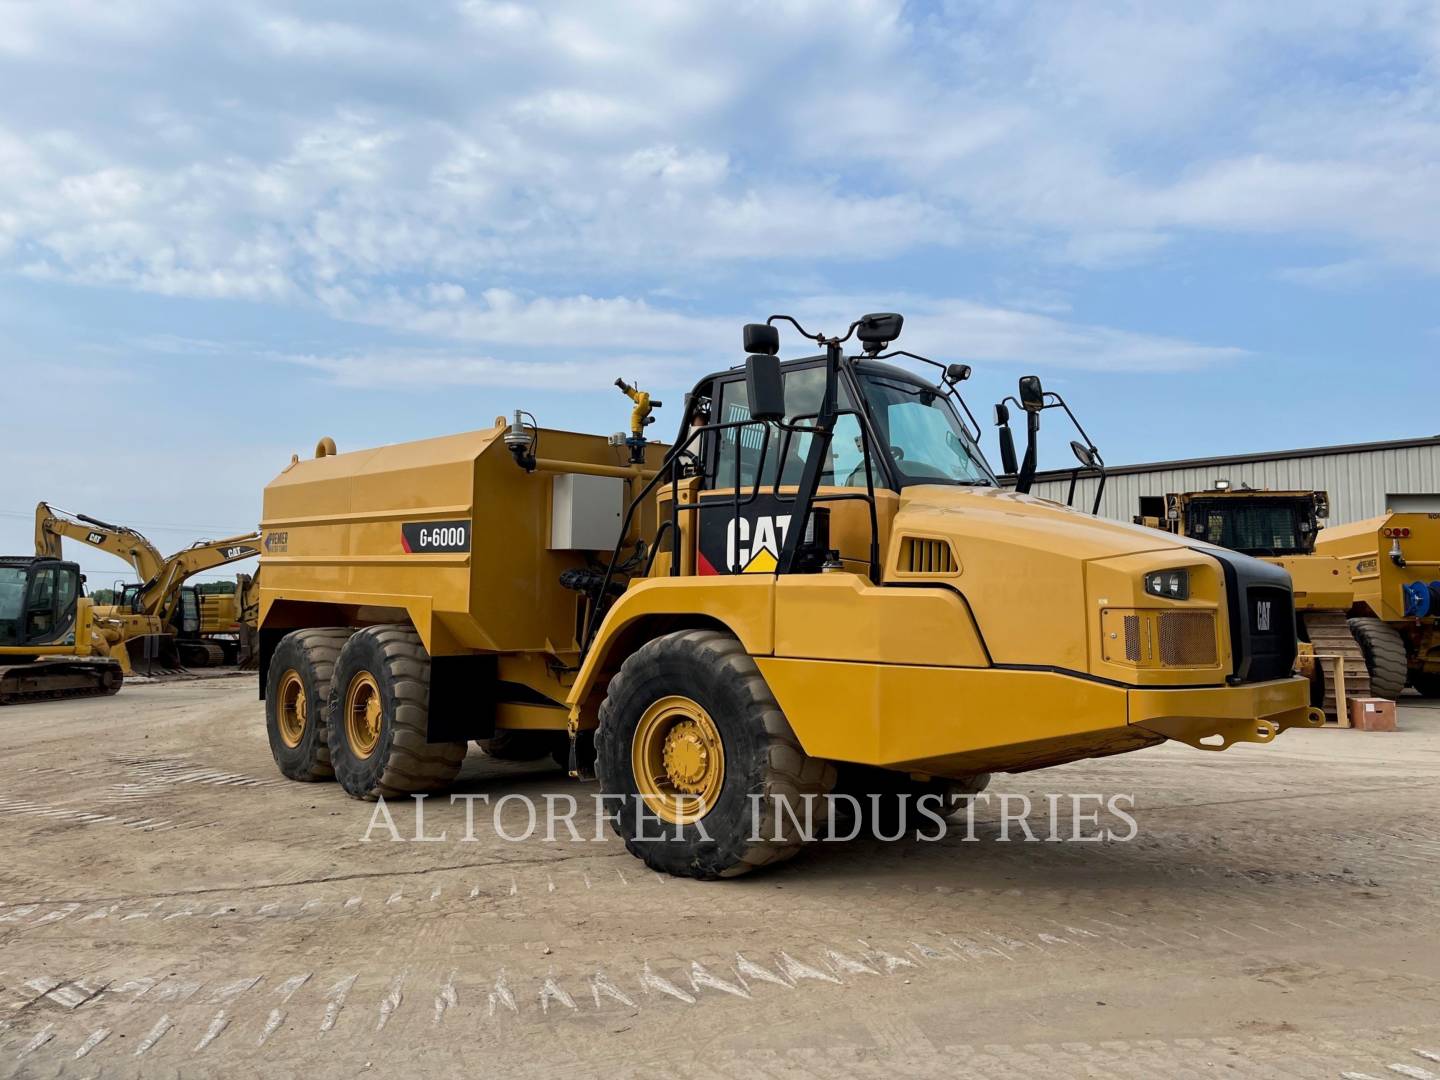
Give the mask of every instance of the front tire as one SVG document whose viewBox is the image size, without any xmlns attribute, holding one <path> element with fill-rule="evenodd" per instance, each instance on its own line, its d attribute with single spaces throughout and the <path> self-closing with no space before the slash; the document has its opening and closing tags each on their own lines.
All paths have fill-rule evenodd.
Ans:
<svg viewBox="0 0 1440 1080">
<path fill-rule="evenodd" d="M 329 754 L 336 778 L 348 794 L 366 801 L 445 789 L 458 773 L 466 755 L 466 742 L 427 743 L 431 659 L 416 632 L 405 626 L 383 625 L 365 628 L 348 639 L 336 663 L 328 714 Z"/>
<path fill-rule="evenodd" d="M 1348 620 L 1349 628 L 1361 647 L 1370 676 L 1371 692 L 1374 696 L 1395 700 L 1401 695 L 1408 680 L 1408 663 L 1404 641 L 1394 627 L 1380 619 L 1369 617 L 1359 617 Z"/>
<path fill-rule="evenodd" d="M 277 646 L 270 662 L 266 687 L 266 727 L 272 754 L 283 775 L 295 781 L 316 781 L 333 778 L 327 732 L 327 713 L 334 667 L 342 648 L 354 631 L 347 628 L 327 628 L 296 631 L 286 635 Z"/>
<path fill-rule="evenodd" d="M 804 823 L 808 801 L 814 831 L 823 829 L 827 807 L 823 797 L 835 783 L 835 769 L 827 762 L 806 756 L 753 660 L 733 635 L 711 629 L 676 632 L 648 642 L 627 659 L 608 687 L 596 736 L 596 769 L 602 793 L 611 799 L 612 826 L 630 852 L 652 869 L 673 875 L 707 879 L 735 876 L 792 858 L 807 839 L 791 817 L 776 814 L 776 799 L 786 799 L 796 818 Z"/>
</svg>

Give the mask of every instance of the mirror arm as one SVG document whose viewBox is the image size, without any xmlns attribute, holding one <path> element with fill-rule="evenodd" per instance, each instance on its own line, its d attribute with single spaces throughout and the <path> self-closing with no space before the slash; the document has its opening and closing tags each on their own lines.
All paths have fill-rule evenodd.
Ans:
<svg viewBox="0 0 1440 1080">
<path fill-rule="evenodd" d="M 1032 486 L 1037 466 L 1037 453 L 1039 422 L 1039 412 L 1027 412 L 1027 443 L 1024 457 L 1017 478 L 1015 491 L 1021 494 L 1028 494 Z"/>
<path fill-rule="evenodd" d="M 1077 431 L 1081 434 L 1090 450 L 1099 458 L 1099 453 L 1093 441 L 1068 405 L 1057 392 L 1050 395 L 1056 399 L 1054 404 L 1062 408 Z M 1103 460 L 1100 463 L 1103 470 Z"/>
<path fill-rule="evenodd" d="M 790 323 L 803 338 L 818 342 L 823 342 L 823 335 L 809 332 L 794 318 L 788 315 L 778 314 L 769 317 L 766 321 L 768 325 L 774 325 L 777 320 L 782 320 Z"/>
<path fill-rule="evenodd" d="M 1098 516 L 1105 487 L 1107 476 L 1102 463 L 1099 472 L 1099 477 L 1095 496 L 1091 512 L 1093 516 Z"/>
</svg>

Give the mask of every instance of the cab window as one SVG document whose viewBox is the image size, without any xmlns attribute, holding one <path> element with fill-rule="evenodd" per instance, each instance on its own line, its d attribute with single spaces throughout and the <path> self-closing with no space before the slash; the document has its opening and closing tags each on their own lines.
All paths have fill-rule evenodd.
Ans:
<svg viewBox="0 0 1440 1080">
<path fill-rule="evenodd" d="M 758 478 L 765 489 L 774 484 L 778 475 L 781 485 L 798 485 L 813 437 L 810 433 L 792 433 L 788 436 L 774 425 L 770 426 L 767 443 L 764 429 L 758 423 L 720 431 L 711 488 L 727 489 L 734 487 L 738 457 L 740 489 L 753 488 Z M 821 473 L 820 484 L 831 486 L 865 486 L 862 431 L 854 414 L 838 416 L 832 437 L 829 460 Z M 825 370 L 823 365 L 788 370 L 785 375 L 786 420 L 808 422 L 819 409 L 824 387 Z M 746 382 L 741 378 L 719 383 L 716 422 L 723 424 L 747 420 L 751 416 Z M 841 409 L 853 407 L 842 384 L 839 402 Z"/>
<path fill-rule="evenodd" d="M 25 607 L 27 576 L 25 569 L 14 567 L 0 567 L 0 645 L 14 645 L 20 643 L 20 636 Z"/>
<path fill-rule="evenodd" d="M 26 640 L 31 641 L 43 641 L 53 634 L 56 628 L 55 607 L 56 572 L 52 567 L 37 572 L 32 579 L 26 613 Z"/>
<path fill-rule="evenodd" d="M 79 576 L 77 571 L 66 568 L 57 571 L 56 586 L 56 600 L 55 604 L 57 613 L 62 622 L 67 620 L 74 607 L 79 591 Z"/>
</svg>

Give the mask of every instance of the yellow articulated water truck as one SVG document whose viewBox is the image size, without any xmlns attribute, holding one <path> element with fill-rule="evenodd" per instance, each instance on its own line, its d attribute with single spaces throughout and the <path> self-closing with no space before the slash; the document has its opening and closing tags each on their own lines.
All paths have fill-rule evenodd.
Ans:
<svg viewBox="0 0 1440 1080">
<path fill-rule="evenodd" d="M 644 438 L 652 400 L 637 401 L 629 436 L 601 437 L 540 428 L 526 412 L 486 430 L 341 454 L 324 438 L 313 460 L 295 460 L 264 490 L 259 678 L 271 748 L 283 774 L 299 781 L 334 777 L 351 796 L 368 799 L 441 789 L 455 778 L 472 739 L 507 757 L 555 755 L 575 777 L 596 777 L 627 847 L 655 870 L 707 879 L 735 875 L 794 855 L 806 833 L 778 804 L 841 791 L 955 794 L 980 790 L 991 772 L 1027 770 L 1179 740 L 1208 750 L 1269 741 L 1287 727 L 1319 724 L 1306 681 L 1292 676 L 1297 646 L 1290 580 L 1282 569 L 1220 548 L 1102 519 L 999 487 L 957 388 L 970 370 L 890 349 L 903 321 L 892 314 L 863 316 L 840 335 L 811 334 L 785 315 L 745 328 L 745 365 L 704 378 L 687 398 L 676 441 L 666 448 Z M 1027 469 L 1048 394 L 1029 376 L 1016 403 L 1028 417 Z M 814 356 L 779 361 L 779 323 L 819 346 Z"/>
<path fill-rule="evenodd" d="M 1350 567 L 1354 592 L 1350 623 L 1366 654 L 1376 695 L 1397 698 L 1408 684 L 1424 697 L 1440 697 L 1440 512 L 1389 512 L 1371 519 L 1321 530 L 1316 543 L 1316 553 L 1346 560 Z"/>
</svg>

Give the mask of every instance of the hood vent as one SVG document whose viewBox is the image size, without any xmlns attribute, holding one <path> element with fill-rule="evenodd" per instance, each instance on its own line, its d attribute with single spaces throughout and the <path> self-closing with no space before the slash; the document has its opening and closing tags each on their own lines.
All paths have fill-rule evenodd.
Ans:
<svg viewBox="0 0 1440 1080">
<path fill-rule="evenodd" d="M 948 575 L 958 573 L 959 566 L 948 540 L 907 537 L 903 539 L 897 570 L 901 573 L 922 575 Z"/>
</svg>

